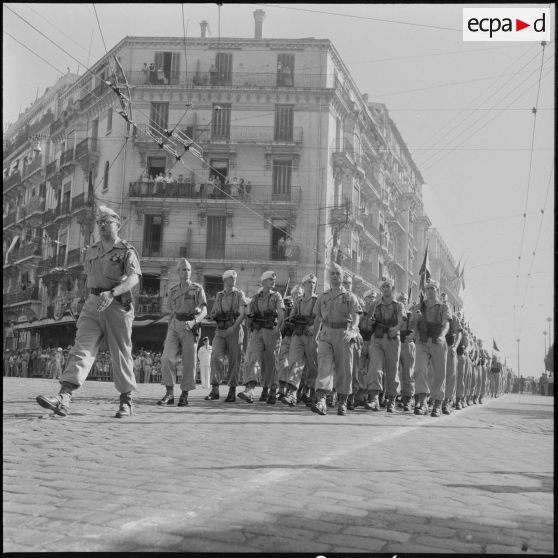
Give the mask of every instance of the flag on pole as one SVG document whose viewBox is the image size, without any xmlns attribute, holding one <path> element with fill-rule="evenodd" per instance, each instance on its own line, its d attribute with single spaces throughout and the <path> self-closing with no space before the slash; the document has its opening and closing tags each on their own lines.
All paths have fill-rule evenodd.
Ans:
<svg viewBox="0 0 558 558">
<path fill-rule="evenodd" d="M 419 289 L 423 294 L 425 290 L 425 283 L 430 279 L 431 275 L 430 267 L 428 257 L 428 241 L 426 246 L 423 261 L 419 273 L 420 280 L 419 285 Z"/>
<path fill-rule="evenodd" d="M 500 351 L 494 339 L 493 340 L 493 350 L 500 352 L 498 351 Z"/>
</svg>

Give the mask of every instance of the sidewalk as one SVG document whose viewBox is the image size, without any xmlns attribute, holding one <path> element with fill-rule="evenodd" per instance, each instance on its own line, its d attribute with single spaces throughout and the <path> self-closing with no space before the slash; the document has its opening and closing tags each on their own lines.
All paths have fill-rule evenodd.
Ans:
<svg viewBox="0 0 558 558">
<path fill-rule="evenodd" d="M 118 395 L 110 383 L 86 382 L 72 402 L 71 416 L 59 418 L 39 407 L 33 399 L 39 393 L 55 393 L 58 385 L 54 380 L 3 378 L 4 422 L 4 552 L 61 551 L 304 552 L 528 553 L 553 554 L 553 477 L 554 398 L 515 393 L 438 418 L 420 417 L 399 411 L 393 414 L 358 411 L 341 418 L 333 412 L 322 418 L 302 406 L 223 403 L 227 388 L 222 385 L 220 401 L 203 401 L 209 390 L 196 389 L 187 408 L 164 408 L 154 405 L 165 389 L 155 384 L 140 385 L 136 400 L 136 414 L 129 420 L 114 419 Z"/>
</svg>

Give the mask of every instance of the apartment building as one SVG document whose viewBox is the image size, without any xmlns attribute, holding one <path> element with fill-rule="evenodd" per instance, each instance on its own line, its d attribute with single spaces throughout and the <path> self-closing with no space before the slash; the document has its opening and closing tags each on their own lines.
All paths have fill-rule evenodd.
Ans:
<svg viewBox="0 0 558 558">
<path fill-rule="evenodd" d="M 27 277 L 37 298 L 24 308 L 6 308 L 22 280 L 23 272 L 10 241 L 3 242 L 11 265 L 3 269 L 14 278 L 4 287 L 5 322 L 14 321 L 10 330 L 23 343 L 68 344 L 85 294 L 82 270 L 84 250 L 95 240 L 94 209 L 103 202 L 124 217 L 121 234 L 139 250 L 143 274 L 135 302 L 138 326 L 133 329 L 138 340 L 164 322 L 168 289 L 177 282 L 176 258 L 186 256 L 193 266 L 194 280 L 204 285 L 210 301 L 222 287 L 221 272 L 232 267 L 239 273 L 237 284 L 250 296 L 256 292 L 262 271 L 274 269 L 282 294 L 309 272 L 317 273 L 320 290 L 328 287 L 327 265 L 334 260 L 352 274 L 357 294 L 376 286 L 381 276 L 393 277 L 398 291 L 417 290 L 419 269 L 430 223 L 422 203 L 422 177 L 385 105 L 371 102 L 361 94 L 332 43 L 326 39 L 263 39 L 263 10 L 255 10 L 255 38 L 209 38 L 203 21 L 199 38 L 125 37 L 85 74 L 57 90 L 50 122 L 46 124 L 36 186 L 44 203 L 33 213 L 35 234 L 42 239 L 32 251 L 36 270 Z M 174 129 L 195 140 L 200 156 L 184 150 L 178 159 L 152 138 Z M 118 114 L 121 101 L 106 81 L 122 75 L 113 58 L 117 58 L 130 86 L 132 127 Z M 32 224 L 27 212 L 23 221 L 12 216 L 3 226 L 14 237 Z M 32 183 L 9 175 L 7 182 L 27 195 Z M 17 154 L 13 151 L 4 157 L 6 171 Z M 31 138 L 17 153 L 36 147 Z"/>
</svg>

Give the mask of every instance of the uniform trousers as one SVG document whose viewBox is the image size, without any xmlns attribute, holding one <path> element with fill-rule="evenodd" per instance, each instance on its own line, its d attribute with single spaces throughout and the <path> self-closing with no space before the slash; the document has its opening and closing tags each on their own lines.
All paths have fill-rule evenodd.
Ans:
<svg viewBox="0 0 558 558">
<path fill-rule="evenodd" d="M 446 369 L 445 399 L 454 401 L 456 396 L 456 388 L 457 358 L 456 349 L 452 346 L 448 346 L 447 354 Z"/>
<path fill-rule="evenodd" d="M 500 373 L 496 372 L 491 372 L 490 375 L 490 393 L 493 395 L 498 395 L 500 391 Z"/>
<path fill-rule="evenodd" d="M 320 390 L 330 392 L 334 387 L 338 394 L 347 395 L 351 394 L 352 382 L 353 352 L 352 347 L 352 343 L 345 342 L 344 337 L 346 330 L 342 329 L 335 329 L 328 326 L 323 326 L 319 336 L 317 353 L 318 365 L 318 373 L 316 381 L 316 390 Z"/>
<path fill-rule="evenodd" d="M 400 366 L 401 395 L 407 397 L 413 397 L 415 392 L 415 371 L 416 347 L 414 341 L 407 341 L 401 343 Z"/>
<path fill-rule="evenodd" d="M 247 357 L 246 376 L 243 383 L 257 382 L 261 379 L 262 386 L 273 389 L 277 387 L 278 378 L 276 362 L 281 344 L 281 337 L 280 332 L 263 328 L 259 330 L 253 330 L 252 334 L 247 350 Z"/>
<path fill-rule="evenodd" d="M 362 389 L 362 383 L 360 371 L 360 360 L 362 352 L 362 344 L 358 341 L 351 344 L 353 347 L 352 379 L 352 393 L 356 394 L 361 387 Z"/>
<path fill-rule="evenodd" d="M 213 341 L 213 345 L 211 369 L 211 384 L 215 385 L 220 384 L 223 380 L 224 359 L 225 355 L 228 357 L 228 385 L 235 388 L 239 383 L 240 364 L 241 358 L 240 330 L 235 330 L 227 335 L 223 335 L 226 330 L 216 330 Z"/>
<path fill-rule="evenodd" d="M 467 365 L 468 357 L 464 354 L 460 355 L 457 355 L 457 365 L 456 388 L 456 399 L 462 399 L 468 392 L 466 389 L 467 381 Z"/>
<path fill-rule="evenodd" d="M 384 334 L 382 338 L 378 338 L 373 335 L 370 342 L 369 349 L 369 360 L 368 373 L 365 382 L 367 390 L 380 391 L 384 390 L 381 379 L 385 378 L 385 393 L 388 398 L 396 397 L 399 389 L 399 373 L 398 368 L 401 348 L 401 344 L 399 336 L 393 339 L 389 339 L 387 334 Z"/>
<path fill-rule="evenodd" d="M 77 322 L 77 331 L 74 345 L 70 351 L 65 369 L 60 378 L 60 382 L 67 382 L 74 385 L 81 386 L 89 374 L 101 344 L 102 338 L 106 338 L 111 357 L 114 383 L 117 390 L 121 393 L 127 393 L 136 389 L 136 382 L 133 367 L 131 333 L 134 316 L 133 308 L 127 311 L 117 301 L 113 301 L 104 312 L 97 311 L 98 296 L 90 294 L 84 305 Z"/>
<path fill-rule="evenodd" d="M 480 392 L 480 385 L 481 377 L 480 366 L 473 364 L 472 367 L 471 393 L 471 395 L 475 396 L 479 396 Z"/>
<path fill-rule="evenodd" d="M 290 371 L 289 360 L 289 354 L 292 341 L 292 336 L 286 336 L 288 335 L 282 337 L 277 362 L 277 369 L 278 381 L 286 383 L 288 380 Z"/>
<path fill-rule="evenodd" d="M 318 367 L 317 346 L 314 335 L 293 335 L 292 337 L 288 359 L 290 364 L 288 383 L 294 386 L 298 389 L 304 376 L 304 384 L 310 388 L 315 389 Z"/>
<path fill-rule="evenodd" d="M 481 365 L 480 368 L 480 389 L 479 396 L 481 397 L 485 396 L 488 389 L 488 380 L 487 376 L 488 372 L 488 367 L 485 365 Z"/>
<path fill-rule="evenodd" d="M 177 376 L 176 374 L 177 364 L 181 353 L 182 357 L 183 372 L 180 387 L 182 391 L 190 391 L 196 389 L 196 347 L 197 337 L 189 330 L 185 329 L 185 322 L 173 318 L 168 327 L 167 334 L 161 359 L 161 375 L 162 384 L 169 387 L 175 385 Z"/>
<path fill-rule="evenodd" d="M 200 362 L 200 380 L 202 388 L 208 388 L 210 380 L 211 372 L 211 363 L 205 363 Z M 216 382 L 219 383 L 221 382 Z"/>
<path fill-rule="evenodd" d="M 415 389 L 417 394 L 424 394 L 431 395 L 432 399 L 439 401 L 444 400 L 445 390 L 445 380 L 447 356 L 447 345 L 445 341 L 433 342 L 430 338 L 427 342 L 417 341 L 416 346 L 415 379 Z M 429 380 L 428 367 L 432 366 L 432 381 Z"/>
</svg>

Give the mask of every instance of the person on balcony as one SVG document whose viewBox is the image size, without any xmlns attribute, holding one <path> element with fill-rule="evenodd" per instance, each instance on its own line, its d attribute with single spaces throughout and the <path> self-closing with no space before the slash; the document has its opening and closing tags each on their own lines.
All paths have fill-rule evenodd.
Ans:
<svg viewBox="0 0 558 558">
<path fill-rule="evenodd" d="M 145 84 L 149 83 L 149 73 L 150 71 L 148 65 L 147 67 L 147 63 L 144 62 L 143 68 L 142 69 L 143 79 L 143 83 Z"/>
<path fill-rule="evenodd" d="M 131 290 L 138 284 L 141 271 L 137 252 L 129 243 L 119 237 L 121 222 L 120 216 L 109 207 L 99 206 L 96 216 L 96 220 L 99 231 L 100 241 L 88 248 L 85 258 L 85 270 L 90 293 L 78 319 L 75 343 L 69 354 L 69 358 L 60 380 L 61 388 L 57 396 L 51 397 L 40 395 L 35 399 L 42 407 L 52 410 L 59 416 L 66 416 L 69 412 L 70 403 L 73 392 L 83 384 L 90 372 L 96 357 L 103 337 L 107 340 L 111 355 L 115 386 L 120 395 L 120 405 L 115 417 L 120 419 L 132 415 L 132 392 L 137 388 L 133 368 L 131 335 L 134 312 L 131 302 Z"/>
<path fill-rule="evenodd" d="M 149 64 L 149 81 L 152 85 L 157 83 L 157 71 L 153 62 Z"/>
</svg>

